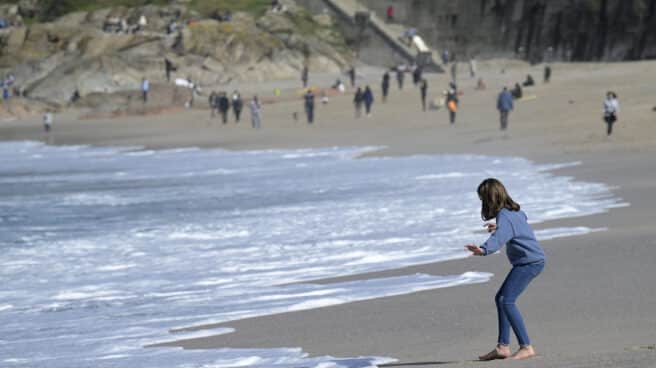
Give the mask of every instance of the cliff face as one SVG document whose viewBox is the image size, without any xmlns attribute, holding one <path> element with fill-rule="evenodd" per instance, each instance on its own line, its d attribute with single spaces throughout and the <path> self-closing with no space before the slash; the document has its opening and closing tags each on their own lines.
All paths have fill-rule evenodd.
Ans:
<svg viewBox="0 0 656 368">
<path fill-rule="evenodd" d="M 516 55 L 531 61 L 550 59 L 573 61 L 614 60 L 629 60 L 656 58 L 656 0 L 469 0 L 465 1 L 441 0 L 359 0 L 382 17 L 390 3 L 395 9 L 396 20 L 410 27 L 415 27 L 428 43 L 437 49 L 447 48 L 459 56 L 466 57 L 477 55 L 484 57 Z"/>
<path fill-rule="evenodd" d="M 170 6 L 117 7 L 70 13 L 47 23 L 19 24 L 0 30 L 0 77 L 10 73 L 16 76 L 16 83 L 27 97 L 63 106 L 77 90 L 84 101 L 86 96 L 99 93 L 117 93 L 139 90 L 142 77 L 148 78 L 151 83 L 171 86 L 174 78 L 189 78 L 202 88 L 218 86 L 233 81 L 256 81 L 297 77 L 305 63 L 314 71 L 338 72 L 350 62 L 350 56 L 344 40 L 329 17 L 313 17 L 292 1 L 285 0 L 285 10 L 277 12 L 269 11 L 260 16 L 242 12 L 233 13 L 229 21 L 210 19 L 187 9 L 184 5 Z M 125 20 L 133 28 L 142 15 L 148 21 L 138 29 L 117 31 L 107 26 L 109 19 Z M 165 74 L 165 59 L 170 60 L 175 68 L 168 83 Z M 174 30 L 169 29 L 173 22 L 177 25 Z"/>
</svg>

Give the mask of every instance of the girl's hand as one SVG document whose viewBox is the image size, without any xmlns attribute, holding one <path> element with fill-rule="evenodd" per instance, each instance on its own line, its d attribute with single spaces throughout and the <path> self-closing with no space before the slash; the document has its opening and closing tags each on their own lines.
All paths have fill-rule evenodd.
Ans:
<svg viewBox="0 0 656 368">
<path fill-rule="evenodd" d="M 487 223 L 483 225 L 487 230 L 488 232 L 492 232 L 496 230 L 496 224 L 491 223 Z"/>
<path fill-rule="evenodd" d="M 465 248 L 466 249 L 476 256 L 483 256 L 484 254 L 483 250 L 478 246 L 476 245 L 466 245 Z"/>
</svg>

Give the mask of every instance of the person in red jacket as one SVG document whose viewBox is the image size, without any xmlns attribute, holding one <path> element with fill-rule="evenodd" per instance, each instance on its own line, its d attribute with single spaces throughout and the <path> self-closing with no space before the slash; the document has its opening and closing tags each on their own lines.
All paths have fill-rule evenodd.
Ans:
<svg viewBox="0 0 656 368">
<path fill-rule="evenodd" d="M 386 14 L 387 16 L 387 21 L 391 23 L 392 22 L 394 21 L 394 7 L 391 5 L 390 4 L 387 8 Z"/>
</svg>

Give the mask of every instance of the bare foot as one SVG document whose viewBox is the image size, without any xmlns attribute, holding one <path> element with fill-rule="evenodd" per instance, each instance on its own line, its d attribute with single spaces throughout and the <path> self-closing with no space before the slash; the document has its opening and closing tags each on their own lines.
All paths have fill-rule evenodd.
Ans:
<svg viewBox="0 0 656 368">
<path fill-rule="evenodd" d="M 529 346 L 522 347 L 514 354 L 512 355 L 512 359 L 519 360 L 527 359 L 536 356 L 536 354 L 532 346 L 528 345 Z"/>
<path fill-rule="evenodd" d="M 508 346 L 506 346 L 498 345 L 495 349 L 485 355 L 479 356 L 479 360 L 484 361 L 488 361 L 498 359 L 505 359 L 511 356 L 510 351 L 510 350 Z"/>
</svg>

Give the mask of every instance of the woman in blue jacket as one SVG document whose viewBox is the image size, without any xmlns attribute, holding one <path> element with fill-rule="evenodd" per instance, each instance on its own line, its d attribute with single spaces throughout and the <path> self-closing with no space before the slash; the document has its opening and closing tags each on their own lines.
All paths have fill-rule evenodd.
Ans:
<svg viewBox="0 0 656 368">
<path fill-rule="evenodd" d="M 373 93 L 369 86 L 367 85 L 363 94 L 363 99 L 365 106 L 365 110 L 368 118 L 371 114 L 371 107 L 374 101 L 374 98 Z"/>
<path fill-rule="evenodd" d="M 542 272 L 545 264 L 545 254 L 527 221 L 527 217 L 520 209 L 520 205 L 513 201 L 500 181 L 492 177 L 483 181 L 476 190 L 482 202 L 481 216 L 485 222 L 496 217 L 496 224 L 489 223 L 485 225 L 492 234 L 482 246 L 469 245 L 465 248 L 477 256 L 486 256 L 500 250 L 505 244 L 508 258 L 511 264 L 512 268 L 495 297 L 498 316 L 498 326 L 499 332 L 497 346 L 490 353 L 480 356 L 481 360 L 503 359 L 511 357 L 515 359 L 526 359 L 536 355 L 535 351 L 531 344 L 521 315 L 515 303 L 520 294 L 524 291 L 531 281 Z M 516 354 L 510 355 L 510 330 L 511 326 L 517 338 L 520 346 Z"/>
</svg>

